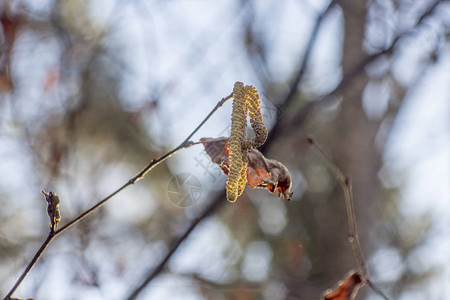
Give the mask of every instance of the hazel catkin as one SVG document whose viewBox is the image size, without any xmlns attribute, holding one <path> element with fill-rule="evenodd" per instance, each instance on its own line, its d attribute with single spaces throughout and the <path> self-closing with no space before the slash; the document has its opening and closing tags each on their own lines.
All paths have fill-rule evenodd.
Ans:
<svg viewBox="0 0 450 300">
<path fill-rule="evenodd" d="M 226 187 L 227 197 L 228 201 L 233 202 L 243 193 L 247 182 L 247 166 L 248 162 L 247 153 L 248 150 L 262 145 L 265 141 L 267 137 L 267 130 L 264 124 L 261 112 L 260 99 L 257 90 L 252 86 L 246 86 L 241 82 L 236 82 L 233 89 L 233 99 L 231 132 L 229 142 L 230 170 L 228 176 Z M 247 122 L 247 115 L 249 112 L 251 126 L 254 131 L 256 136 L 252 140 L 247 140 L 246 134 Z"/>
</svg>

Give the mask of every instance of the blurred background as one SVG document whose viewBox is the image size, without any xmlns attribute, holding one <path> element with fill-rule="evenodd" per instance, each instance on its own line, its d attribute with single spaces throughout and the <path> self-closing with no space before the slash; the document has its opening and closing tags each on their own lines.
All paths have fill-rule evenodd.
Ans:
<svg viewBox="0 0 450 300">
<path fill-rule="evenodd" d="M 263 117 L 272 135 L 262 149 L 266 157 L 282 161 L 291 171 L 294 195 L 290 203 L 263 190 L 247 190 L 234 204 L 227 203 L 224 192 L 226 177 L 211 161 L 200 144 L 178 153 L 155 169 L 144 179 L 113 198 L 98 211 L 55 239 L 14 295 L 21 298 L 52 299 L 126 299 L 140 285 L 193 222 L 198 221 L 160 273 L 140 293 L 138 299 L 316 299 L 357 266 L 347 237 L 348 231 L 343 192 L 328 167 L 307 148 L 304 136 L 311 133 L 353 182 L 358 230 L 372 280 L 393 299 L 448 299 L 450 276 L 450 9 L 449 1 L 373 0 L 322 1 L 313 0 L 263 1 L 143 0 L 1 0 L 0 5 L 1 36 L 0 69 L 0 296 L 4 297 L 46 237 L 49 223 L 42 189 L 55 191 L 61 198 L 62 226 L 129 180 L 152 159 L 158 157 L 184 140 L 221 98 L 230 94 L 235 81 L 256 86 L 262 98 Z M 231 100 L 224 105 L 193 138 L 229 136 Z M 362 288 L 357 299 L 381 299 L 369 289 Z"/>
</svg>

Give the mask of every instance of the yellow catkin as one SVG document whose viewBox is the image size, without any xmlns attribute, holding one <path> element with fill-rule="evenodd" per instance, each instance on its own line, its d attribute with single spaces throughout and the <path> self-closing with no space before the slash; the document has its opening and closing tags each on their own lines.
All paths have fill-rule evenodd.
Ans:
<svg viewBox="0 0 450 300">
<path fill-rule="evenodd" d="M 247 100 L 249 107 L 250 122 L 253 130 L 256 136 L 251 141 L 251 147 L 258 147 L 262 145 L 265 141 L 267 137 L 267 130 L 263 122 L 262 113 L 261 115 L 260 99 L 257 91 L 255 87 L 247 85 L 245 88 Z"/>
<path fill-rule="evenodd" d="M 242 144 L 245 138 L 246 130 L 248 105 L 247 104 L 244 86 L 242 82 L 236 82 L 233 89 L 233 95 L 234 99 L 233 103 L 231 133 L 228 146 L 229 150 L 230 164 L 230 169 L 226 185 L 227 197 L 228 201 L 232 202 L 236 201 L 237 197 L 244 191 L 239 187 L 243 184 L 240 182 L 242 177 L 241 174 L 244 167 Z"/>
<path fill-rule="evenodd" d="M 252 86 L 246 86 L 241 82 L 236 82 L 233 89 L 233 95 L 234 99 L 233 103 L 232 118 L 231 133 L 228 146 L 229 150 L 230 164 L 230 170 L 228 176 L 226 187 L 227 197 L 228 201 L 233 202 L 243 193 L 247 182 L 247 166 L 248 162 L 247 155 L 247 151 L 251 148 L 257 147 L 263 144 L 267 137 L 267 130 L 264 125 L 260 108 L 260 99 L 256 89 Z M 246 140 L 247 116 L 248 112 L 250 116 L 250 121 L 252 128 L 255 132 L 256 136 L 251 140 Z"/>
<path fill-rule="evenodd" d="M 242 156 L 242 165 L 239 176 L 238 187 L 238 196 L 242 195 L 243 192 L 247 183 L 247 170 L 248 160 L 246 151 L 243 151 Z"/>
</svg>

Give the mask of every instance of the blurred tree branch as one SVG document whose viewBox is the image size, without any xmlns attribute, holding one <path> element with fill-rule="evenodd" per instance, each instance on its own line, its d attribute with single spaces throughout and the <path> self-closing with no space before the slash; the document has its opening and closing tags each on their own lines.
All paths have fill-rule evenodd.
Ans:
<svg viewBox="0 0 450 300">
<path fill-rule="evenodd" d="M 344 74 L 343 78 L 335 89 L 327 95 L 318 97 L 301 107 L 293 119 L 288 122 L 282 122 L 278 120 L 270 132 L 267 140 L 260 148 L 263 153 L 267 150 L 276 138 L 290 131 L 285 129 L 301 126 L 306 120 L 308 115 L 315 106 L 324 104 L 332 99 L 332 96 L 341 92 L 346 89 L 359 74 L 364 71 L 365 67 L 380 57 L 386 54 L 390 54 L 401 40 L 414 32 L 442 1 L 435 1 L 420 17 L 414 26 L 408 31 L 401 34 L 395 38 L 389 47 L 377 53 L 368 56 L 357 64 L 350 72 Z M 127 298 L 129 300 L 135 299 L 150 282 L 163 271 L 165 266 L 182 242 L 188 238 L 191 232 L 193 232 L 197 225 L 216 211 L 223 202 L 224 193 L 219 194 L 221 195 L 216 196 L 200 215 L 196 218 L 180 237 L 176 238 L 172 243 L 173 245 L 157 266 L 149 272 L 141 284 L 132 291 Z M 308 61 L 321 24 L 324 18 L 330 11 L 333 6 L 340 2 L 336 0 L 332 0 L 322 14 L 317 18 L 303 57 L 297 69 L 296 75 L 290 85 L 289 91 L 281 102 L 281 107 L 287 107 L 295 100 L 298 88 L 305 74 Z M 374 290 L 378 293 L 382 293 L 378 288 L 369 283 Z M 388 297 L 384 296 L 385 300 Z"/>
<path fill-rule="evenodd" d="M 184 240 L 188 238 L 191 232 L 205 219 L 215 212 L 224 202 L 225 193 L 223 192 L 214 198 L 208 206 L 204 210 L 191 224 L 184 232 L 181 236 L 173 240 L 171 244 L 173 245 L 167 253 L 153 270 L 149 271 L 144 280 L 133 290 L 132 290 L 127 298 L 129 300 L 136 299 L 137 297 L 150 282 L 163 271 L 166 264 L 177 250 Z M 325 16 L 329 13 L 331 8 L 339 1 L 336 0 L 332 0 L 322 14 L 319 15 L 309 39 L 304 55 L 294 80 L 291 84 L 289 93 L 285 96 L 281 105 L 285 107 L 294 100 L 297 88 L 304 77 L 306 66 L 321 24 Z M 262 153 L 275 140 L 276 136 L 271 131 L 266 141 L 260 148 Z M 278 120 L 273 129 L 277 128 L 279 121 Z"/>
<path fill-rule="evenodd" d="M 413 27 L 397 36 L 389 47 L 379 52 L 369 55 L 356 64 L 354 68 L 345 74 L 339 84 L 335 88 L 335 89 L 326 95 L 322 95 L 309 100 L 309 102 L 302 106 L 291 120 L 287 120 L 287 122 L 277 122 L 273 129 L 269 132 L 269 137 L 274 136 L 279 136 L 289 132 L 287 129 L 302 125 L 306 120 L 311 110 L 315 109 L 318 106 L 323 105 L 335 99 L 334 96 L 341 93 L 348 88 L 356 77 L 364 71 L 366 67 L 384 55 L 393 53 L 398 44 L 405 38 L 411 35 L 423 24 L 424 20 L 431 15 L 439 4 L 449 0 L 436 0 L 422 14 Z M 291 103 L 295 98 L 297 91 L 297 87 L 299 83 L 296 79 L 291 86 L 290 91 L 286 96 L 283 103 Z M 298 73 L 298 78 L 302 79 L 304 71 Z M 266 143 L 262 148 L 266 147 Z"/>
<path fill-rule="evenodd" d="M 274 140 L 292 131 L 294 127 L 301 127 L 313 109 L 334 99 L 333 96 L 345 90 L 351 85 L 355 78 L 363 72 L 366 66 L 374 62 L 380 57 L 384 55 L 392 55 L 403 38 L 413 33 L 434 10 L 440 3 L 446 1 L 434 1 L 428 8 L 417 20 L 416 25 L 406 32 L 401 33 L 394 39 L 389 47 L 375 54 L 369 55 L 351 70 L 343 75 L 343 78 L 335 89 L 330 93 L 324 96 L 317 97 L 310 102 L 300 107 L 297 114 L 291 119 L 286 118 L 278 120 L 268 141 L 272 141 L 272 146 Z M 152 270 L 147 278 L 151 277 L 146 284 L 163 271 L 165 266 L 172 256 L 177 250 L 179 246 L 195 229 L 198 224 L 216 211 L 223 202 L 223 194 L 214 199 L 209 206 L 196 218 L 181 236 L 173 240 L 172 246 L 167 254 L 156 269 Z M 289 92 L 282 102 L 284 107 L 288 107 L 293 103 L 301 88 L 302 80 L 306 71 L 309 55 L 318 31 L 318 27 L 326 13 L 335 4 L 340 1 L 331 1 L 325 12 L 318 17 L 313 31 L 305 51 L 305 55 L 302 59 L 295 77 L 290 86 Z M 53 238 L 48 237 L 35 256 L 36 259 L 35 264 Z M 83 214 L 61 229 L 67 229 L 72 225 L 81 220 L 86 216 L 95 210 L 94 206 L 91 211 L 84 215 Z M 151 168 L 142 173 L 144 169 L 137 175 L 142 174 L 141 178 L 136 178 L 136 182 L 142 178 Z M 32 268 L 34 264 L 30 264 L 28 272 Z M 125 187 L 121 187 L 117 192 L 121 191 Z M 104 203 L 98 203 L 99 207 Z M 193 143 L 188 146 L 191 146 L 197 143 Z M 267 146 L 271 147 L 268 142 Z M 110 200 L 105 198 L 104 201 Z"/>
<path fill-rule="evenodd" d="M 331 159 L 327 154 L 316 142 L 313 137 L 308 137 L 307 140 L 313 150 L 329 167 L 333 172 L 336 178 L 341 186 L 344 193 L 345 202 L 349 231 L 348 239 L 352 247 L 355 258 L 359 267 L 359 272 L 363 279 L 369 286 L 375 292 L 386 300 L 390 299 L 370 280 L 366 266 L 366 262 L 360 242 L 357 224 L 356 221 L 356 213 L 354 203 L 351 179 L 343 173 L 337 165 Z"/>
<path fill-rule="evenodd" d="M 65 231 L 91 214 L 120 192 L 144 178 L 152 169 L 180 150 L 185 149 L 197 144 L 197 143 L 190 141 L 192 137 L 208 120 L 223 104 L 231 98 L 232 93 L 218 102 L 217 104 L 206 117 L 188 136 L 180 145 L 158 158 L 153 160 L 137 174 L 126 183 L 115 191 L 106 197 L 61 228 L 55 231 L 55 226 L 52 225 L 48 236 L 34 256 L 14 285 L 5 297 L 4 300 L 10 300 L 12 295 L 22 282 L 36 263 L 37 263 L 45 250 L 52 240 Z M 175 248 L 178 248 L 178 244 Z"/>
</svg>

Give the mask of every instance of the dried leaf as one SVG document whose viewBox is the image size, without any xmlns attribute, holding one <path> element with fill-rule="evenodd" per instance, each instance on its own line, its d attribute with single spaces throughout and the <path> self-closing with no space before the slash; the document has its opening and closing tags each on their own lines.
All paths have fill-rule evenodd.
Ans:
<svg viewBox="0 0 450 300">
<path fill-rule="evenodd" d="M 249 149 L 246 154 L 248 162 L 246 172 L 247 185 L 253 188 L 265 188 L 270 192 L 276 194 L 280 198 L 284 198 L 290 200 L 292 193 L 290 191 L 292 183 L 290 174 L 287 168 L 281 163 L 275 160 L 265 158 L 261 152 L 255 149 Z M 215 164 L 219 165 L 225 174 L 228 175 L 230 168 L 230 164 L 228 144 L 228 139 L 226 138 L 215 139 L 207 138 L 203 138 L 200 140 L 203 144 L 206 152 Z"/>
<path fill-rule="evenodd" d="M 338 283 L 338 286 L 333 290 L 327 290 L 323 295 L 323 300 L 347 300 L 354 299 L 356 296 L 361 283 L 362 283 L 362 279 L 358 272 L 351 272 L 344 281 Z"/>
</svg>

